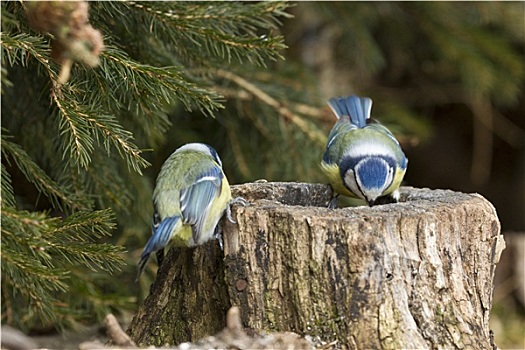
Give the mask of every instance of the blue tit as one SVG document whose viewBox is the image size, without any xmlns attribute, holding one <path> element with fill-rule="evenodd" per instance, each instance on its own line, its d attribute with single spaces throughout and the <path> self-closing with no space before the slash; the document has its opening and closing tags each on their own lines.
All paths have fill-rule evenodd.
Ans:
<svg viewBox="0 0 525 350">
<path fill-rule="evenodd" d="M 229 209 L 232 202 L 231 191 L 228 181 L 222 169 L 222 163 L 217 153 L 211 146 L 200 143 L 190 143 L 178 148 L 164 163 L 157 178 L 153 196 L 154 213 L 152 227 L 152 234 L 143 251 L 138 265 L 139 269 L 137 279 L 143 271 L 151 254 L 156 253 L 159 266 L 164 258 L 164 248 L 171 242 L 174 246 L 191 247 L 203 244 L 213 238 L 220 238 L 218 222 L 226 211 L 230 220 L 232 221 Z"/>
<path fill-rule="evenodd" d="M 331 202 L 329 207 L 336 207 L 338 195 L 364 199 L 371 206 L 378 204 L 394 203 L 399 200 L 399 187 L 406 171 L 408 161 L 399 144 L 392 133 L 384 126 L 370 117 L 372 102 L 370 98 L 354 96 L 331 98 L 328 103 L 338 119 L 328 136 L 327 146 L 321 164 L 321 168 L 336 194 Z"/>
</svg>

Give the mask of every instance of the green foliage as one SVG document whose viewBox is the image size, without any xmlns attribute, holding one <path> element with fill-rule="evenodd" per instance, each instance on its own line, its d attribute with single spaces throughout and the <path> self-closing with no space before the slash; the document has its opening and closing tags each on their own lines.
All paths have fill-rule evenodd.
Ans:
<svg viewBox="0 0 525 350">
<path fill-rule="evenodd" d="M 478 3 L 428 2 L 411 3 L 321 2 L 305 4 L 298 13 L 298 20 L 304 22 L 310 20 L 310 25 L 290 29 L 298 40 L 290 42 L 290 46 L 301 47 L 305 39 L 295 31 L 308 35 L 308 45 L 321 45 L 317 55 L 324 57 L 324 50 L 332 53 L 333 59 L 327 62 L 308 64 L 314 69 L 323 71 L 328 66 L 338 72 L 336 79 L 349 77 L 347 82 L 336 80 L 334 84 L 373 97 L 377 108 L 380 104 L 397 105 L 397 111 L 405 110 L 408 115 L 415 110 L 428 109 L 446 103 L 462 103 L 470 106 L 474 100 L 480 97 L 488 100 L 498 107 L 516 106 L 523 92 L 523 82 L 525 78 L 525 61 L 522 53 L 525 42 L 523 13 L 525 4 L 517 2 L 511 3 L 489 2 Z M 416 123 L 414 131 L 411 124 L 401 126 L 408 134 L 419 135 L 420 123 Z M 310 33 L 315 30 L 316 36 Z"/>
<path fill-rule="evenodd" d="M 93 5 L 92 12 L 93 23 L 105 33 L 115 32 L 120 43 L 134 43 L 128 47 L 131 55 L 136 59 L 158 65 L 165 65 L 167 60 L 177 64 L 194 67 L 202 66 L 207 67 L 211 65 L 222 66 L 234 60 L 241 62 L 247 61 L 259 65 L 265 66 L 267 62 L 281 57 L 279 51 L 283 49 L 282 37 L 269 34 L 266 29 L 278 28 L 279 18 L 289 16 L 284 12 L 288 5 L 282 2 L 248 4 L 240 2 L 233 2 L 219 6 L 215 2 L 140 2 L 114 3 L 112 8 L 99 3 Z M 106 13 L 101 18 L 102 12 L 102 7 Z M 107 21 L 108 17 L 116 19 Z"/>
<path fill-rule="evenodd" d="M 392 4 L 373 14 L 369 31 L 381 30 L 373 41 L 381 46 L 377 55 L 383 58 L 383 64 L 378 68 L 385 68 L 388 63 L 393 69 L 388 69 L 387 77 L 394 78 L 411 76 L 410 82 L 417 86 L 425 86 L 433 82 L 446 83 L 458 83 L 467 94 L 479 94 L 506 103 L 516 102 L 525 74 L 523 58 L 516 45 L 524 41 L 523 32 L 506 31 L 509 20 L 504 19 L 503 13 L 519 13 L 523 11 L 523 4 L 484 3 L 474 4 L 457 4 L 448 2 L 406 4 L 402 3 Z M 524 21 L 516 18 L 518 24 Z"/>
<path fill-rule="evenodd" d="M 12 158 L 16 165 L 23 173 L 28 181 L 34 184 L 37 190 L 47 196 L 55 208 L 60 209 L 62 200 L 68 207 L 80 209 L 88 209 L 90 205 L 88 198 L 77 197 L 75 193 L 70 192 L 70 191 L 54 181 L 38 166 L 20 146 L 7 140 L 6 130 L 3 130 L 2 139 L 2 157 L 8 165 Z M 8 194 L 7 206 L 14 207 L 15 203 L 9 175 L 3 166 L 2 171 L 5 176 L 6 182 L 2 192 Z"/>
<path fill-rule="evenodd" d="M 84 212 L 78 212 L 66 218 L 50 217 L 45 213 L 21 211 L 8 206 L 2 206 L 2 263 L 1 267 L 2 277 L 2 313 L 7 322 L 18 324 L 27 328 L 37 325 L 46 325 L 58 322 L 65 325 L 72 322 L 71 315 L 79 312 L 71 305 L 78 302 L 78 295 L 71 293 L 71 280 L 75 281 L 74 290 L 90 288 L 96 290 L 100 289 L 88 277 L 93 270 L 101 269 L 112 273 L 122 266 L 121 248 L 108 244 L 94 243 L 95 240 L 108 235 L 112 228 L 112 215 L 109 210 Z M 97 300 L 103 300 L 102 294 Z M 111 309 L 106 306 L 106 312 Z M 89 304 L 95 302 L 88 300 Z"/>
<path fill-rule="evenodd" d="M 210 116 L 223 107 L 224 97 L 213 88 L 214 82 L 211 73 L 219 67 L 224 68 L 235 62 L 263 67 L 272 61 L 282 58 L 283 38 L 270 32 L 279 25 L 279 17 L 286 17 L 286 3 L 146 2 L 90 2 L 90 24 L 104 34 L 105 48 L 100 57 L 100 65 L 93 69 L 74 64 L 68 83 L 57 83 L 60 67 L 51 57 L 49 37 L 30 29 L 22 2 L 2 2 L 2 170 L 2 320 L 26 329 L 41 326 L 66 326 L 95 315 L 101 317 L 111 310 L 132 307 L 135 300 L 129 289 L 108 276 L 126 267 L 121 277 L 134 273 L 136 254 L 123 254 L 123 245 L 131 244 L 137 251 L 147 238 L 151 213 L 151 179 L 142 175 L 150 162 L 144 157 L 144 150 L 161 147 L 171 124 L 169 113 L 175 109 L 196 110 Z"/>
</svg>

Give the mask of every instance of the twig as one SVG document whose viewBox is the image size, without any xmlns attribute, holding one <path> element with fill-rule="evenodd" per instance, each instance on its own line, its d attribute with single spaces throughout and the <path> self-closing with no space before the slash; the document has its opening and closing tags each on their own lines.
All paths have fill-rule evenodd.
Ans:
<svg viewBox="0 0 525 350">
<path fill-rule="evenodd" d="M 135 342 L 123 331 L 114 315 L 112 314 L 108 314 L 105 319 L 106 331 L 108 336 L 114 345 L 124 347 L 128 347 L 132 348 L 136 346 Z"/>
<path fill-rule="evenodd" d="M 177 346 L 168 348 L 162 347 L 165 350 L 171 349 L 175 350 L 214 349 L 270 349 L 277 348 L 300 349 L 313 349 L 312 344 L 297 334 L 290 332 L 274 333 L 250 336 L 245 332 L 242 323 L 239 308 L 234 306 L 229 309 L 226 316 L 226 327 L 216 335 L 205 338 L 195 343 L 182 343 Z M 111 314 L 106 316 L 105 322 L 108 336 L 113 345 L 105 345 L 97 341 L 88 341 L 79 345 L 79 350 L 128 350 L 137 349 L 136 345 L 122 329 L 113 315 Z M 159 347 L 151 346 L 146 349 L 162 349 Z"/>
<path fill-rule="evenodd" d="M 60 72 L 57 80 L 57 84 L 62 85 L 66 83 L 69 79 L 71 70 L 73 64 L 73 60 L 66 58 L 62 64 Z"/>
<path fill-rule="evenodd" d="M 29 337 L 19 330 L 8 325 L 2 325 L 1 330 L 1 349 L 15 350 L 32 349 L 37 348 L 37 345 L 34 340 Z"/>
<path fill-rule="evenodd" d="M 243 329 L 240 316 L 240 311 L 238 307 L 232 307 L 228 310 L 226 318 L 226 328 L 232 331 L 238 331 Z"/>
<path fill-rule="evenodd" d="M 217 76 L 231 81 L 235 83 L 269 106 L 273 108 L 283 117 L 294 124 L 313 140 L 324 146 L 326 140 L 326 136 L 318 130 L 313 130 L 303 119 L 277 100 L 255 85 L 247 80 L 231 72 L 220 69 L 216 72 Z"/>
</svg>

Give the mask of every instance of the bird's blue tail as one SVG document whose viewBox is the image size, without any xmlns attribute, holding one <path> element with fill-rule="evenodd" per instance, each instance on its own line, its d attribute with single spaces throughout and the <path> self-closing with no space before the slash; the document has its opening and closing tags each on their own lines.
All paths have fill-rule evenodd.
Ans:
<svg viewBox="0 0 525 350">
<path fill-rule="evenodd" d="M 344 97 L 331 98 L 328 102 L 328 104 L 336 115 L 338 119 L 344 116 L 349 116 L 351 123 L 355 125 L 360 128 L 364 127 L 366 125 L 366 121 L 370 116 L 372 101 L 370 98 L 364 97 L 360 97 L 353 95 L 352 96 Z"/>
<path fill-rule="evenodd" d="M 151 254 L 167 246 L 173 234 L 175 228 L 180 219 L 180 216 L 174 216 L 163 219 L 157 227 L 153 227 L 153 233 L 146 245 L 141 255 L 138 265 L 138 270 L 137 281 L 142 273 L 146 265 Z"/>
</svg>

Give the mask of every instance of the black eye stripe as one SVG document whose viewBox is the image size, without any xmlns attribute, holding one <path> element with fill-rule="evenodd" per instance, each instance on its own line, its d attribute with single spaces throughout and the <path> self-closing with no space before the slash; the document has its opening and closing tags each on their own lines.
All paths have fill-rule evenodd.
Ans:
<svg viewBox="0 0 525 350">
<path fill-rule="evenodd" d="M 356 185 L 358 189 L 362 195 L 362 198 L 367 198 L 362 188 L 361 187 L 359 182 L 357 178 L 357 174 L 354 172 L 353 171 L 354 180 Z M 351 191 L 350 188 L 349 190 Z M 345 185 L 346 187 L 346 184 Z"/>
</svg>

